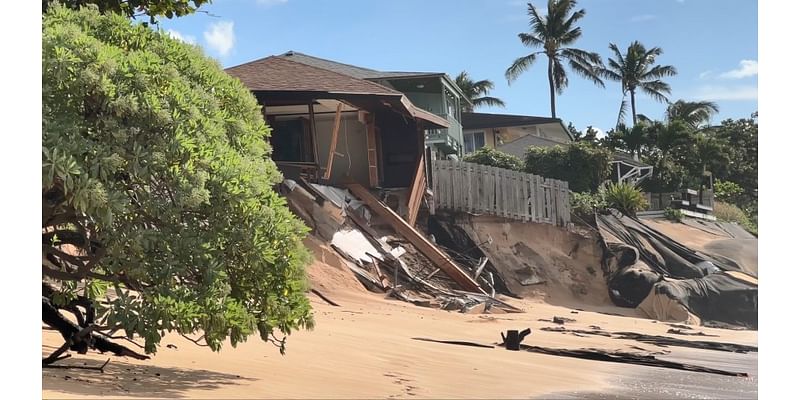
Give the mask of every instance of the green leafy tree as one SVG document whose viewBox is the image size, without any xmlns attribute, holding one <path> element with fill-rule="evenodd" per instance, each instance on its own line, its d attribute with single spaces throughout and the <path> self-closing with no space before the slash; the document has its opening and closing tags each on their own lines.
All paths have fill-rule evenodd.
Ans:
<svg viewBox="0 0 800 400">
<path fill-rule="evenodd" d="M 527 150 L 525 164 L 525 171 L 545 177 L 561 180 L 568 182 L 570 190 L 574 192 L 596 192 L 601 184 L 610 177 L 612 154 L 606 149 L 594 146 L 586 142 L 575 142 L 565 146 L 558 145 L 553 147 L 532 147 Z"/>
<path fill-rule="evenodd" d="M 666 111 L 666 117 L 668 121 L 677 120 L 681 120 L 695 128 L 699 128 L 703 123 L 709 123 L 712 116 L 720 111 L 716 103 L 708 101 L 700 101 L 694 102 L 681 100 L 677 100 L 669 105 Z"/>
<path fill-rule="evenodd" d="M 109 349 L 108 339 L 91 331 L 123 331 L 127 337 L 143 337 L 146 353 L 153 353 L 166 332 L 200 336 L 195 340 L 217 351 L 226 339 L 234 346 L 255 333 L 283 348 L 285 339 L 275 335 L 313 326 L 303 267 L 310 259 L 301 242 L 308 229 L 292 214 L 272 187 L 283 179 L 269 156 L 268 128 L 250 91 L 199 50 L 116 14 L 101 15 L 96 8 L 69 9 L 54 4 L 42 19 L 42 212 L 43 322 L 59 330 L 73 349 Z M 63 318 L 63 309 L 76 313 L 77 325 Z"/>
<path fill-rule="evenodd" d="M 484 147 L 463 157 L 463 161 L 467 162 L 480 164 L 518 171 L 521 170 L 523 165 L 521 160 L 515 156 L 508 154 L 502 152 L 491 148 Z"/>
<path fill-rule="evenodd" d="M 475 81 L 471 79 L 466 71 L 462 71 L 455 77 L 455 83 L 470 100 L 472 104 L 462 103 L 462 111 L 469 112 L 473 112 L 474 107 L 490 106 L 505 107 L 505 103 L 498 98 L 489 96 L 489 92 L 494 88 L 494 83 L 489 80 L 485 80 Z"/>
<path fill-rule="evenodd" d="M 602 60 L 599 54 L 571 47 L 582 35 L 582 30 L 576 23 L 585 16 L 585 9 L 572 12 L 577 4 L 577 0 L 549 0 L 547 6 L 547 14 L 543 15 L 531 4 L 527 3 L 531 32 L 518 34 L 520 41 L 527 47 L 540 50 L 516 59 L 506 71 L 505 76 L 510 83 L 531 67 L 542 54 L 547 58 L 551 116 L 556 119 L 556 93 L 561 94 L 568 85 L 568 80 L 564 63 L 567 63 L 574 72 L 601 87 L 605 87 L 597 72 L 598 66 L 602 64 Z"/>
<path fill-rule="evenodd" d="M 630 95 L 630 105 L 632 118 L 635 125 L 638 121 L 638 115 L 636 111 L 636 94 L 637 89 L 660 102 L 668 102 L 667 96 L 671 91 L 670 85 L 660 79 L 678 74 L 674 66 L 666 65 L 655 65 L 656 57 L 662 54 L 662 49 L 658 47 L 647 49 L 641 42 L 635 41 L 629 45 L 626 54 L 622 54 L 616 44 L 608 44 L 613 54 L 613 58 L 608 58 L 608 66 L 599 69 L 598 74 L 607 79 L 621 83 L 623 96 L 618 117 L 618 123 L 623 121 L 627 108 L 626 95 Z"/>
<path fill-rule="evenodd" d="M 150 17 L 151 22 L 155 22 L 157 17 L 164 17 L 169 18 L 185 16 L 193 13 L 201 6 L 207 3 L 211 3 L 211 0 L 42 0 L 42 9 L 45 13 L 52 4 L 59 3 L 66 7 L 74 9 L 89 5 L 95 5 L 103 13 L 110 12 L 120 14 L 131 18 L 143 15 Z"/>
</svg>

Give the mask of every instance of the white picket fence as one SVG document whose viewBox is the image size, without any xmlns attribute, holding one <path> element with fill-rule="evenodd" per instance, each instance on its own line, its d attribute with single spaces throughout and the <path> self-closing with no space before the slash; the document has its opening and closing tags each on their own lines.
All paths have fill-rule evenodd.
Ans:
<svg viewBox="0 0 800 400">
<path fill-rule="evenodd" d="M 449 160 L 433 160 L 431 170 L 434 204 L 432 209 L 442 209 L 482 214 L 488 214 L 517 220 L 551 224 L 566 227 L 570 221 L 570 208 L 568 183 L 560 180 L 548 179 L 536 175 L 483 165 Z"/>
</svg>

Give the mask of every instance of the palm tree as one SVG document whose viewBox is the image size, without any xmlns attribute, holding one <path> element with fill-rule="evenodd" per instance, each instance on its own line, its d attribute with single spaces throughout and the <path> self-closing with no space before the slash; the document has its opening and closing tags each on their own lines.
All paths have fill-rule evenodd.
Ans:
<svg viewBox="0 0 800 400">
<path fill-rule="evenodd" d="M 598 75 L 597 68 L 603 63 L 600 55 L 575 48 L 565 47 L 575 43 L 582 34 L 581 28 L 575 24 L 586 15 L 584 9 L 569 14 L 576 4 L 576 0 L 548 0 L 547 13 L 543 18 L 532 4 L 528 3 L 528 14 L 530 18 L 530 33 L 519 33 L 518 37 L 525 46 L 540 50 L 516 59 L 506 71 L 505 75 L 509 84 L 530 67 L 536 60 L 539 55 L 545 55 L 548 59 L 548 77 L 550 93 L 551 116 L 556 119 L 556 112 L 555 101 L 556 93 L 561 94 L 568 84 L 564 63 L 566 61 L 574 72 L 603 88 L 604 84 Z"/>
<path fill-rule="evenodd" d="M 613 51 L 614 58 L 608 58 L 608 67 L 602 67 L 599 71 L 600 75 L 610 80 L 621 82 L 623 95 L 618 120 L 620 121 L 624 118 L 626 106 L 625 95 L 630 94 L 630 106 L 634 124 L 637 122 L 636 103 L 635 93 L 637 89 L 641 89 L 641 91 L 660 102 L 668 102 L 666 95 L 671 93 L 671 87 L 660 79 L 667 76 L 674 76 L 677 72 L 674 66 L 666 65 L 654 65 L 656 56 L 662 55 L 662 48 L 656 47 L 647 50 L 641 42 L 634 41 L 628 48 L 624 57 L 615 44 L 610 43 L 609 48 Z"/>
<path fill-rule="evenodd" d="M 472 104 L 462 103 L 462 111 L 468 112 L 472 112 L 474 107 L 487 106 L 494 106 L 505 107 L 505 103 L 498 98 L 488 96 L 490 90 L 494 88 L 493 82 L 489 80 L 481 80 L 476 82 L 471 79 L 466 71 L 463 71 L 455 77 L 455 83 L 468 98 Z"/>
<path fill-rule="evenodd" d="M 682 100 L 678 100 L 668 106 L 666 113 L 666 119 L 671 120 L 680 119 L 697 129 L 703 123 L 708 123 L 712 115 L 718 112 L 719 109 L 716 103 L 708 101 L 689 102 Z"/>
</svg>

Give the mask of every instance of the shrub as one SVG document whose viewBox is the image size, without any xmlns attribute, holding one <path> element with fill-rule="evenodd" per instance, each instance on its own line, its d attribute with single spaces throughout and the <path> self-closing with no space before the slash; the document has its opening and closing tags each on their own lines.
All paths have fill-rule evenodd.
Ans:
<svg viewBox="0 0 800 400">
<path fill-rule="evenodd" d="M 582 218 L 589 218 L 597 212 L 607 208 L 607 204 L 602 194 L 585 192 L 581 193 L 577 192 L 570 192 L 570 198 L 571 212 Z"/>
<path fill-rule="evenodd" d="M 273 333 L 313 326 L 303 267 L 310 259 L 301 242 L 307 230 L 271 187 L 283 179 L 269 156 L 271 151 L 265 139 L 270 135 L 254 96 L 239 81 L 227 75 L 215 61 L 203 55 L 201 50 L 115 14 L 102 15 L 93 7 L 76 11 L 52 5 L 42 20 L 42 129 L 43 257 L 43 276 L 57 285 L 42 293 L 58 308 L 75 298 L 96 308 L 95 324 L 123 330 L 128 337 L 142 336 L 146 352 L 153 353 L 165 332 L 184 334 L 201 333 L 202 341 L 216 351 L 227 338 L 233 346 L 257 331 L 263 340 L 276 341 Z M 106 288 L 113 288 L 118 296 L 106 302 Z M 65 253 L 70 249 L 73 244 L 79 257 Z"/>
<path fill-rule="evenodd" d="M 494 149 L 484 147 L 463 157 L 463 161 L 473 163 L 491 166 L 518 171 L 522 170 L 523 165 L 521 160 L 515 156 L 498 151 Z"/>
<path fill-rule="evenodd" d="M 648 202 L 640 189 L 628 183 L 611 183 L 604 188 L 602 192 L 603 197 L 609 208 L 614 208 L 627 215 L 634 216 L 636 212 L 646 210 L 648 206 Z"/>
<path fill-rule="evenodd" d="M 716 201 L 714 205 L 713 213 L 720 221 L 732 222 L 736 223 L 755 235 L 757 235 L 757 227 L 742 209 L 734 205 L 720 201 Z"/>
<path fill-rule="evenodd" d="M 668 220 L 675 222 L 681 222 L 683 218 L 683 214 L 679 210 L 668 207 L 663 210 L 664 217 Z"/>
<path fill-rule="evenodd" d="M 526 154 L 525 165 L 525 171 L 531 173 L 568 182 L 570 190 L 577 192 L 596 192 L 601 184 L 610 176 L 612 155 L 608 150 L 592 146 L 584 141 L 563 146 L 559 145 L 547 148 L 543 147 L 531 147 Z"/>
<path fill-rule="evenodd" d="M 718 200 L 727 203 L 736 203 L 740 196 L 744 193 L 744 189 L 736 183 L 728 181 L 716 181 L 714 184 L 714 197 Z"/>
</svg>

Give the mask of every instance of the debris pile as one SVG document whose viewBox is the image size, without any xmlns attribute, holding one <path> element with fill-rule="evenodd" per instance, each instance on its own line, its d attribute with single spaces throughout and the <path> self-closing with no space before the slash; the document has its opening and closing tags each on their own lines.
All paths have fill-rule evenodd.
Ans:
<svg viewBox="0 0 800 400">
<path fill-rule="evenodd" d="M 510 313 L 523 311 L 495 297 L 499 289 L 507 293 L 505 286 L 495 281 L 495 276 L 486 266 L 488 260 L 484 258 L 470 262 L 470 258 L 461 258 L 459 263 L 441 247 L 407 223 L 389 207 L 366 189 L 357 184 L 348 184 L 346 189 L 309 183 L 302 179 L 298 181 L 284 180 L 281 191 L 292 211 L 305 220 L 315 235 L 325 241 L 344 259 L 347 266 L 368 290 L 420 306 L 470 313 Z"/>
</svg>

